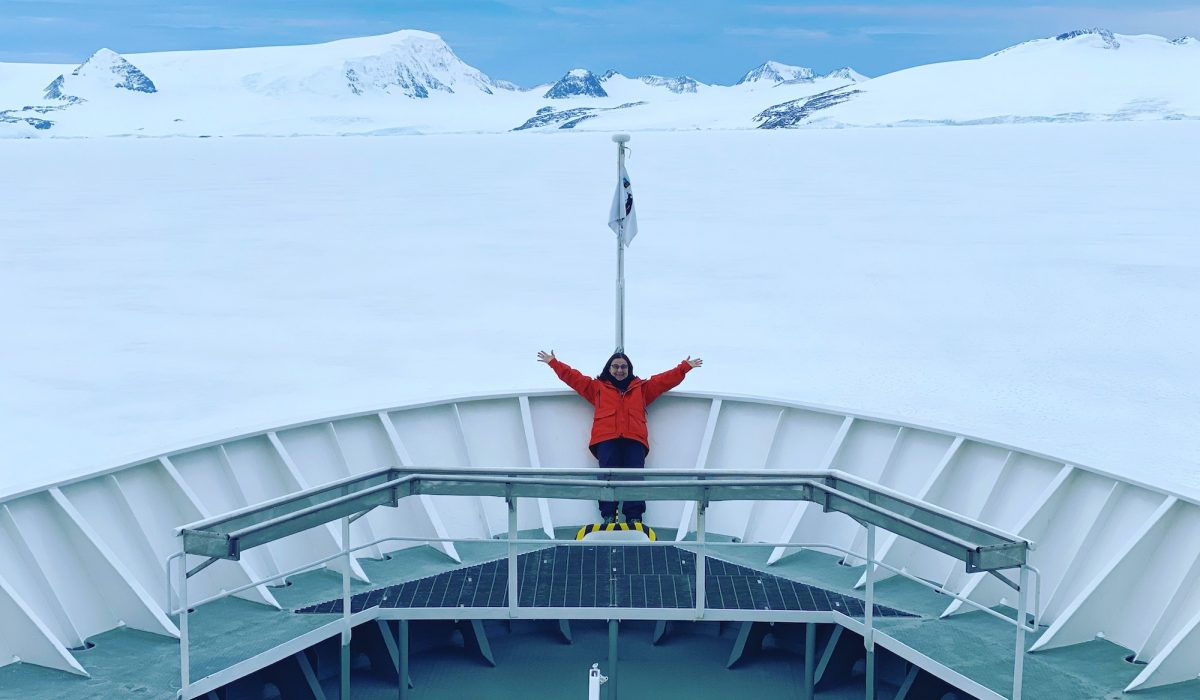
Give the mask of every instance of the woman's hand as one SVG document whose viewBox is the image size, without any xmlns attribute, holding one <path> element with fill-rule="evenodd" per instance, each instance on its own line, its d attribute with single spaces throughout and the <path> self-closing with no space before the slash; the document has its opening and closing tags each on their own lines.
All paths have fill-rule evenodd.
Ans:
<svg viewBox="0 0 1200 700">
<path fill-rule="evenodd" d="M 703 362 L 701 358 L 692 359 L 689 355 L 685 360 L 692 368 L 696 368 L 702 366 Z"/>
<path fill-rule="evenodd" d="M 538 361 L 543 362 L 548 364 L 552 360 L 556 359 L 553 349 L 548 353 L 541 351 L 538 352 Z"/>
</svg>

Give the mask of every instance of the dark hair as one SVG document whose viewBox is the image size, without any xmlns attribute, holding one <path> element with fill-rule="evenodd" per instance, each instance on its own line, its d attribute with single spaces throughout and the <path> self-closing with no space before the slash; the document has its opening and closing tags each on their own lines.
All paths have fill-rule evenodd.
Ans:
<svg viewBox="0 0 1200 700">
<path fill-rule="evenodd" d="M 602 371 L 597 377 L 597 379 L 610 382 L 619 388 L 623 389 L 620 382 L 613 377 L 610 372 L 610 366 L 615 359 L 624 359 L 629 366 L 628 374 L 624 383 L 627 385 L 629 380 L 633 377 L 633 366 L 632 362 L 626 354 L 622 352 L 616 352 L 606 362 Z"/>
</svg>

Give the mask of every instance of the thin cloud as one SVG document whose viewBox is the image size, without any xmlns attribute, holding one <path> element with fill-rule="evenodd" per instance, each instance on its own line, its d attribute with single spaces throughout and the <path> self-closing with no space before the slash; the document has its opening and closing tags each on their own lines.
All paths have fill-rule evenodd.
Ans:
<svg viewBox="0 0 1200 700">
<path fill-rule="evenodd" d="M 913 25 L 863 25 L 853 28 L 852 33 L 862 37 L 911 35 L 915 36 L 952 36 L 975 35 L 987 36 L 994 33 L 994 26 L 955 26 L 951 27 L 943 26 Z"/>
<path fill-rule="evenodd" d="M 0 62 L 55 64 L 63 64 L 78 65 L 82 59 L 78 56 L 64 52 L 36 51 L 25 52 L 15 51 L 0 52 Z"/>
<path fill-rule="evenodd" d="M 792 27 L 731 27 L 724 30 L 725 35 L 768 38 L 772 39 L 827 40 L 832 38 L 832 34 L 827 31 Z"/>
<path fill-rule="evenodd" d="M 614 14 L 614 10 L 605 8 L 591 8 L 559 6 L 549 8 L 550 12 L 554 14 L 571 17 L 580 17 L 598 19 L 612 18 Z"/>
<path fill-rule="evenodd" d="M 211 15 L 189 15 L 177 13 L 162 13 L 148 17 L 145 26 L 149 28 L 175 31 L 220 32 L 243 34 L 258 32 L 269 32 L 275 34 L 293 29 L 310 30 L 319 30 L 323 29 L 343 31 L 354 30 L 369 32 L 376 29 L 371 21 L 358 18 L 344 17 L 275 18 L 266 16 L 249 16 L 238 18 L 217 18 Z M 313 41 L 325 39 L 319 37 Z"/>
<path fill-rule="evenodd" d="M 58 31 L 86 29 L 93 29 L 97 27 L 95 22 L 81 19 L 71 16 L 56 16 L 41 14 L 29 15 L 15 16 L 5 21 L 2 28 L 6 34 L 15 34 L 20 32 L 22 28 L 43 27 L 51 27 Z M 51 8 L 40 8 L 44 10 Z"/>
<path fill-rule="evenodd" d="M 1200 24 L 1200 7 L 1187 5 L 1153 8 L 1138 6 L 1121 7 L 1101 6 L 1008 5 L 972 6 L 951 3 L 898 5 L 859 3 L 855 4 L 795 5 L 785 4 L 754 5 L 750 9 L 759 13 L 786 16 L 813 16 L 850 18 L 861 17 L 926 20 L 963 19 L 981 20 L 994 19 L 1018 22 L 1030 19 L 1044 19 L 1059 22 L 1072 27 L 1080 24 L 1105 25 L 1116 31 L 1129 26 L 1158 25 L 1168 27 L 1180 22 L 1192 25 Z"/>
<path fill-rule="evenodd" d="M 828 5 L 761 5 L 753 6 L 753 10 L 767 14 L 797 16 L 883 17 L 920 19 L 953 17 L 966 18 L 978 18 L 1002 16 L 1011 16 L 1015 11 L 1035 8 L 989 7 L 973 7 L 950 4 L 946 5 L 925 4 L 921 5 L 846 4 L 832 4 Z"/>
<path fill-rule="evenodd" d="M 62 7 L 71 6 L 86 6 L 85 0 L 0 0 L 0 11 L 10 8 L 32 8 L 50 6 L 58 6 Z"/>
<path fill-rule="evenodd" d="M 893 5 L 875 3 L 813 5 L 767 4 L 750 7 L 757 13 L 780 17 L 818 17 L 852 23 L 856 20 L 874 20 L 871 27 L 859 27 L 853 32 L 860 35 L 909 34 L 925 35 L 940 33 L 927 28 L 931 23 L 945 26 L 956 33 L 984 34 L 1001 27 L 1026 32 L 1032 39 L 1039 34 L 1046 36 L 1073 29 L 1099 27 L 1126 34 L 1149 33 L 1170 37 L 1200 33 L 1200 7 L 1183 5 L 1154 8 L 1139 6 L 1122 7 L 1029 5 L 1025 6 L 1001 5 L 981 6 L 927 4 Z M 924 24 L 925 28 L 906 28 L 898 25 L 908 21 Z"/>
<path fill-rule="evenodd" d="M 365 22 L 356 18 L 293 18 L 276 21 L 279 25 L 290 27 L 311 28 L 340 28 L 350 26 L 362 26 Z"/>
</svg>

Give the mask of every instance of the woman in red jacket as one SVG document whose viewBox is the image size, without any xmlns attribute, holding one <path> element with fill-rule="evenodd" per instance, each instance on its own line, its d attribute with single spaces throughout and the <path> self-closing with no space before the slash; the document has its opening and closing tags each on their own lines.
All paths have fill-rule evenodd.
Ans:
<svg viewBox="0 0 1200 700">
<path fill-rule="evenodd" d="M 595 407 L 589 448 L 598 459 L 600 468 L 643 468 L 649 448 L 645 408 L 662 394 L 681 383 L 688 371 L 702 365 L 702 359 L 689 357 L 671 369 L 645 380 L 633 375 L 632 363 L 624 353 L 615 353 L 609 359 L 603 371 L 593 380 L 557 359 L 553 352 L 538 351 L 538 360 L 547 363 L 563 381 Z M 645 501 L 623 502 L 622 510 L 628 523 L 632 526 L 641 521 L 646 508 Z M 617 502 L 599 501 L 599 508 L 606 525 L 617 521 Z"/>
</svg>

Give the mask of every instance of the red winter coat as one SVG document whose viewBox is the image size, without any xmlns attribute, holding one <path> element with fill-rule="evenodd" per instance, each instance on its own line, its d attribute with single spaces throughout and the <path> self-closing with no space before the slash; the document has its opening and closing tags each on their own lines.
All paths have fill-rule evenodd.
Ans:
<svg viewBox="0 0 1200 700">
<path fill-rule="evenodd" d="M 609 382 L 588 377 L 557 359 L 553 359 L 548 363 L 560 379 L 595 407 L 593 423 L 589 447 L 606 440 L 622 437 L 637 440 L 649 449 L 645 408 L 662 394 L 681 383 L 691 367 L 685 360 L 673 368 L 645 380 L 634 376 L 624 394 Z"/>
</svg>

